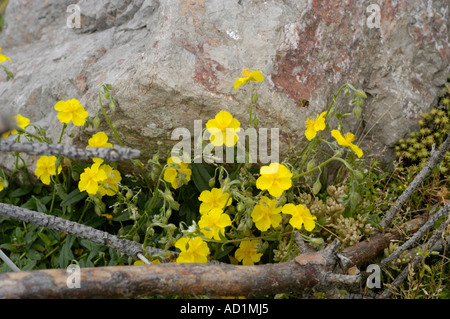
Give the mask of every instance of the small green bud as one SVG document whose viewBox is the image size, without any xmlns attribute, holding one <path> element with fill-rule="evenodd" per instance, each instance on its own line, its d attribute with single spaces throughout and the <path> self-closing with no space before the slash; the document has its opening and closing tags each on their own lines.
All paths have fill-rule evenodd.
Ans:
<svg viewBox="0 0 450 319">
<path fill-rule="evenodd" d="M 313 194 L 316 195 L 320 192 L 322 185 L 319 180 L 320 179 L 317 179 L 313 186 Z"/>
<path fill-rule="evenodd" d="M 259 122 L 259 120 L 256 116 L 253 120 L 253 124 L 254 126 L 258 126 Z"/>
<path fill-rule="evenodd" d="M 215 178 L 211 178 L 209 181 L 209 187 L 211 187 L 211 188 L 215 186 L 215 181 L 216 183 Z"/>
<path fill-rule="evenodd" d="M 367 98 L 367 96 L 364 91 L 360 90 L 356 90 L 355 95 L 359 97 L 366 98 Z"/>
<path fill-rule="evenodd" d="M 357 105 L 353 110 L 354 115 L 358 117 L 359 118 L 361 116 L 362 108 L 360 105 Z"/>
<path fill-rule="evenodd" d="M 79 175 L 80 177 L 79 173 L 72 170 L 72 171 L 71 175 L 73 180 L 75 181 L 79 181 Z"/>
<path fill-rule="evenodd" d="M 95 213 L 99 216 L 101 216 L 102 212 L 100 207 L 99 206 L 95 206 L 94 209 Z"/>
<path fill-rule="evenodd" d="M 362 174 L 363 173 L 357 170 L 354 170 L 353 173 L 354 177 L 359 180 L 362 180 L 364 177 L 364 175 Z"/>
<path fill-rule="evenodd" d="M 116 108 L 116 104 L 112 99 L 109 105 L 110 110 L 113 112 L 115 112 Z"/>
<path fill-rule="evenodd" d="M 352 192 L 350 195 L 349 200 L 350 198 L 350 202 L 352 206 L 352 207 L 356 205 L 359 201 L 360 199 L 360 195 L 356 192 Z"/>
<path fill-rule="evenodd" d="M 312 170 L 315 166 L 315 162 L 313 158 L 312 160 L 309 161 L 306 167 L 307 172 L 308 171 Z"/>
<path fill-rule="evenodd" d="M 100 119 L 97 115 L 93 120 L 93 124 L 96 129 L 98 129 L 98 128 L 100 124 Z"/>
<path fill-rule="evenodd" d="M 244 211 L 245 209 L 245 205 L 241 202 L 240 201 L 237 205 L 237 211 L 240 213 Z"/>
<path fill-rule="evenodd" d="M 133 195 L 133 192 L 131 190 L 127 190 L 127 192 L 125 196 L 126 199 L 129 200 L 130 200 Z"/>
<path fill-rule="evenodd" d="M 253 103 L 255 103 L 255 105 L 258 101 L 259 97 L 257 92 L 255 91 L 254 90 L 253 99 Z"/>
</svg>

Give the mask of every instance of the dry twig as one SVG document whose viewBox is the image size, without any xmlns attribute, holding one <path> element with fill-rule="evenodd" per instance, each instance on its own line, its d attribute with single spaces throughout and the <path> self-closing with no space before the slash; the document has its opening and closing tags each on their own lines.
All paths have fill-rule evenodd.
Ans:
<svg viewBox="0 0 450 319">
<path fill-rule="evenodd" d="M 412 194 L 431 172 L 435 166 L 441 162 L 443 158 L 446 153 L 450 148 L 450 135 L 449 133 L 446 139 L 438 150 L 431 153 L 430 158 L 424 168 L 418 173 L 414 179 L 400 196 L 384 216 L 378 225 L 382 228 L 385 229 L 389 226 L 393 219 L 406 201 L 409 199 Z"/>
<path fill-rule="evenodd" d="M 62 155 L 69 158 L 85 159 L 89 159 L 94 157 L 101 158 L 107 161 L 119 161 L 134 158 L 140 156 L 140 151 L 135 149 L 117 146 L 110 148 L 82 148 L 71 145 L 36 143 L 17 143 L 13 141 L 0 140 L 0 152 L 22 152 L 34 155 Z"/>
</svg>

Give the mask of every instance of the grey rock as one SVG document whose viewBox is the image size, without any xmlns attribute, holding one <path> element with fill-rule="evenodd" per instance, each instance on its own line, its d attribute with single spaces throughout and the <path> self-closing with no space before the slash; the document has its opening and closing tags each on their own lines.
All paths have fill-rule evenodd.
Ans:
<svg viewBox="0 0 450 319">
<path fill-rule="evenodd" d="M 142 150 L 143 159 L 155 153 L 157 140 L 173 146 L 176 142 L 169 138 L 176 127 L 186 127 L 193 133 L 194 120 L 202 119 L 204 124 L 222 109 L 229 111 L 247 128 L 249 105 L 249 86 L 235 90 L 233 84 L 243 68 L 262 70 L 266 81 L 254 85 L 259 92 L 259 101 L 255 111 L 260 121 L 260 127 L 278 127 L 281 131 L 280 144 L 283 155 L 305 145 L 304 126 L 305 119 L 324 111 L 339 87 L 346 82 L 369 93 L 360 123 L 353 117 L 345 122 L 347 131 L 355 132 L 358 127 L 363 148 L 378 151 L 392 147 L 397 140 L 405 136 L 416 126 L 418 115 L 434 104 L 450 70 L 448 1 L 399 0 L 380 4 L 380 28 L 368 28 L 368 1 L 327 2 L 323 1 L 199 0 L 145 0 L 104 1 L 82 0 L 77 2 L 81 10 L 81 29 L 67 28 L 68 7 L 75 0 L 53 0 L 43 1 L 22 0 L 10 2 L 6 14 L 6 28 L 0 35 L 0 44 L 4 53 L 13 60 L 4 64 L 15 73 L 15 80 L 7 82 L 0 76 L 0 106 L 7 111 L 21 114 L 47 129 L 49 136 L 56 142 L 61 127 L 53 107 L 57 101 L 78 98 L 92 116 L 98 111 L 98 89 L 102 82 L 111 84 L 119 106 L 110 116 L 126 146 Z M 69 126 L 76 136 L 63 142 L 84 145 L 93 132 Z M 336 105 L 347 111 L 351 110 L 347 98 L 341 98 Z M 12 162 L 2 153 L 0 160 L 3 166 L 11 168 Z M 308 108 L 297 107 L 301 98 L 311 101 Z M 111 133 L 103 120 L 100 128 Z"/>
</svg>

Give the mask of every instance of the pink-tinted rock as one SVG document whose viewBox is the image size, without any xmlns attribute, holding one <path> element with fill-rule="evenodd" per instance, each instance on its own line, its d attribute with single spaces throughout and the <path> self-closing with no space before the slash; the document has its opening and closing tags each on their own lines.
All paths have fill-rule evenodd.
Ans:
<svg viewBox="0 0 450 319">
<path fill-rule="evenodd" d="M 48 129 L 50 135 L 56 140 L 59 135 L 58 123 L 53 107 L 57 101 L 78 98 L 91 114 L 97 114 L 98 88 L 101 83 L 110 83 L 120 104 L 111 117 L 126 144 L 150 155 L 155 151 L 158 139 L 173 144 L 170 138 L 173 129 L 184 126 L 193 132 L 194 119 L 206 121 L 223 109 L 228 110 L 246 127 L 248 122 L 249 100 L 249 86 L 235 90 L 232 85 L 244 68 L 262 71 L 266 81 L 254 85 L 260 94 L 256 112 L 262 127 L 279 127 L 281 131 L 281 148 L 286 155 L 289 147 L 300 148 L 305 142 L 304 123 L 307 118 L 325 110 L 339 87 L 348 82 L 369 94 L 360 123 L 353 117 L 346 119 L 346 129 L 353 132 L 359 127 L 358 135 L 363 137 L 363 147 L 378 149 L 391 146 L 415 127 L 418 114 L 434 104 L 450 70 L 448 1 L 429 1 L 413 0 L 383 1 L 380 5 L 380 27 L 370 28 L 367 20 L 371 13 L 367 11 L 369 1 L 349 1 L 171 0 L 77 1 L 81 11 L 81 29 L 71 29 L 66 26 L 67 7 L 76 1 L 49 0 L 45 2 L 23 0 L 11 2 L 7 10 L 6 28 L 0 35 L 1 52 L 12 58 L 12 62 L 4 62 L 15 74 L 15 80 L 0 83 L 0 102 L 2 107 L 28 117 Z M 74 140 L 85 144 L 91 132 L 83 132 Z M 349 112 L 348 100 L 343 98 L 336 104 Z M 299 98 L 310 100 L 309 108 L 298 107 Z M 101 129 L 109 130 L 103 121 Z"/>
</svg>

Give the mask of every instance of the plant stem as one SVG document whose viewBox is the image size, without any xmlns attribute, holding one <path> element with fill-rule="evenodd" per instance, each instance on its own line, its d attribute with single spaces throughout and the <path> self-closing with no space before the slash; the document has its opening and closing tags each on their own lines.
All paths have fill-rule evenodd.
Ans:
<svg viewBox="0 0 450 319">
<path fill-rule="evenodd" d="M 253 97 L 254 87 L 253 89 L 250 85 L 251 89 L 251 99 L 250 104 L 249 121 L 249 127 L 252 127 L 252 117 L 253 101 Z"/>
<path fill-rule="evenodd" d="M 61 143 L 65 129 L 67 128 L 67 124 L 65 123 L 64 122 L 61 134 L 59 139 L 58 144 L 62 144 Z"/>
<path fill-rule="evenodd" d="M 99 91 L 99 102 L 101 110 L 108 124 L 112 131 L 114 136 L 118 142 L 120 146 L 124 147 L 124 146 L 117 133 L 115 129 L 105 111 L 102 103 L 101 94 L 102 94 L 101 89 L 104 86 L 100 86 Z"/>
<path fill-rule="evenodd" d="M 81 223 L 82 219 L 84 216 L 91 203 L 92 202 L 87 202 L 87 204 L 85 205 L 81 215 L 78 221 L 78 223 Z"/>
<path fill-rule="evenodd" d="M 51 204 L 49 214 L 51 214 L 53 210 L 55 198 L 56 192 L 56 187 L 53 187 L 52 201 Z"/>
<path fill-rule="evenodd" d="M 292 180 L 294 180 L 309 174 L 321 168 L 332 161 L 335 160 L 342 162 L 347 168 L 349 165 L 346 161 L 338 157 L 332 157 L 319 165 L 306 172 L 296 175 L 292 177 Z"/>
</svg>

